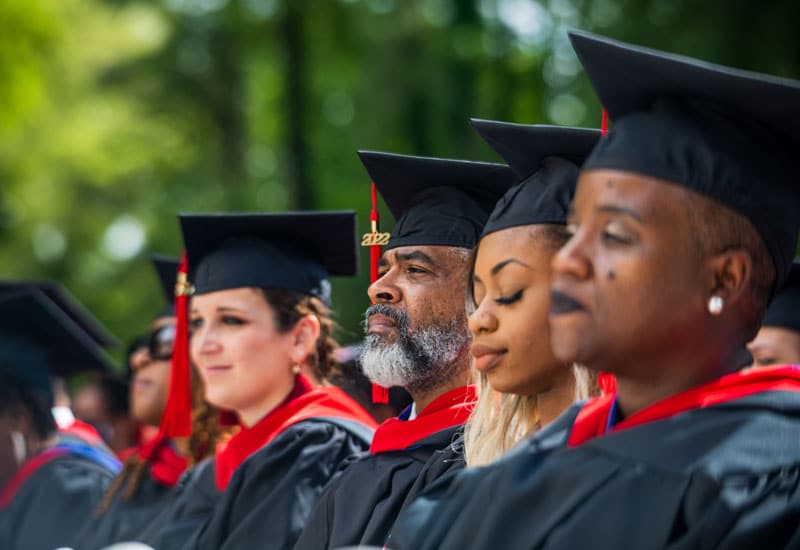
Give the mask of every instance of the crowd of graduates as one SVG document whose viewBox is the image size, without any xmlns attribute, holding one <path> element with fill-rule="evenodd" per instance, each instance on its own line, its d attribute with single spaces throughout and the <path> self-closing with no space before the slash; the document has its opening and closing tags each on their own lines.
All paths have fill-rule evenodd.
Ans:
<svg viewBox="0 0 800 550">
<path fill-rule="evenodd" d="M 794 261 L 800 229 L 800 196 L 791 165 L 800 140 L 800 83 L 732 69 L 572 31 L 571 42 L 611 122 L 610 131 L 472 119 L 471 124 L 504 164 L 359 151 L 366 172 L 396 220 L 391 234 L 373 230 L 360 239 L 352 211 L 181 214 L 182 258 L 153 257 L 168 305 L 128 350 L 129 411 L 118 385 L 101 376 L 69 410 L 61 381 L 77 372 L 110 370 L 102 349 L 115 341 L 62 287 L 50 282 L 6 282 L 0 291 L 0 549 L 97 550 L 115 545 L 161 549 L 494 548 L 800 548 L 800 366 L 800 274 Z M 329 278 L 356 274 L 359 241 L 376 248 L 362 343 L 339 348 L 332 319 Z M 94 400 L 102 414 L 80 412 Z"/>
</svg>

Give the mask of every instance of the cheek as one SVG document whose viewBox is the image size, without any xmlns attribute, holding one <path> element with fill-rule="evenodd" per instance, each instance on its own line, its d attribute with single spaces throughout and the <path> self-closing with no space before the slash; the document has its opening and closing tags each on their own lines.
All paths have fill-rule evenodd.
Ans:
<svg viewBox="0 0 800 550">
<path fill-rule="evenodd" d="M 545 352 L 549 357 L 550 351 L 550 332 L 548 320 L 548 311 L 549 307 L 548 296 L 538 292 L 537 295 L 519 304 L 513 315 L 509 315 L 506 325 L 510 327 L 510 342 L 513 352 L 523 361 L 535 361 L 537 356 L 541 356 Z"/>
</svg>

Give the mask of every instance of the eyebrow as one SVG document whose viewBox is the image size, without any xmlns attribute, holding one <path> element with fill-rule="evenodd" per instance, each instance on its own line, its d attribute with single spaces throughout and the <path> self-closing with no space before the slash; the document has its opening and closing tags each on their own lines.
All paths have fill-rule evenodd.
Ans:
<svg viewBox="0 0 800 550">
<path fill-rule="evenodd" d="M 642 219 L 638 213 L 631 209 L 619 206 L 611 205 L 599 205 L 594 208 L 596 212 L 608 213 L 612 213 L 625 215 L 630 217 L 641 223 Z"/>
<path fill-rule="evenodd" d="M 406 253 L 398 253 L 396 258 L 400 261 L 420 261 L 426 263 L 430 265 L 436 265 L 432 258 L 423 252 L 418 250 L 417 250 Z"/>
<path fill-rule="evenodd" d="M 215 312 L 234 312 L 245 313 L 244 309 L 237 308 L 229 306 L 221 306 L 216 308 Z M 189 313 L 199 315 L 197 308 L 192 308 Z"/>
<path fill-rule="evenodd" d="M 517 264 L 530 270 L 531 266 L 515 258 L 510 258 L 496 264 L 490 271 L 491 275 L 494 276 L 498 274 L 502 269 L 511 264 Z"/>
</svg>

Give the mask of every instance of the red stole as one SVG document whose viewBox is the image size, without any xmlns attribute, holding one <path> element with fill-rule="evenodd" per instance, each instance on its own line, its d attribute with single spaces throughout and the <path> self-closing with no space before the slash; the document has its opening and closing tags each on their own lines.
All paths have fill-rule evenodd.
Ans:
<svg viewBox="0 0 800 550">
<path fill-rule="evenodd" d="M 61 456 L 68 454 L 68 450 L 61 448 L 55 447 L 46 450 L 25 462 L 12 479 L 0 493 L 0 509 L 7 507 L 12 501 L 17 492 L 32 475 L 40 468 L 51 461 Z"/>
<path fill-rule="evenodd" d="M 376 430 L 370 450 L 374 454 L 392 451 L 404 450 L 421 440 L 439 431 L 465 423 L 469 417 L 477 400 L 476 388 L 473 384 L 455 389 L 440 396 L 432 402 L 412 420 L 405 421 L 398 418 L 391 418 L 387 420 Z"/>
<path fill-rule="evenodd" d="M 772 367 L 752 369 L 727 375 L 707 384 L 699 386 L 666 398 L 641 410 L 616 424 L 610 431 L 617 431 L 666 418 L 695 409 L 708 407 L 767 391 L 800 391 L 800 368 L 793 366 L 777 366 Z M 609 416 L 616 394 L 608 394 L 594 399 L 585 405 L 578 414 L 572 428 L 568 441 L 569 447 L 574 447 L 605 433 Z"/>
<path fill-rule="evenodd" d="M 229 440 L 220 444 L 217 448 L 215 459 L 215 479 L 217 488 L 221 491 L 225 490 L 236 469 L 248 457 L 269 443 L 289 427 L 302 421 L 317 417 L 330 417 L 354 421 L 372 428 L 376 427 L 375 420 L 354 401 L 338 388 L 328 387 L 313 388 L 308 380 L 303 375 L 298 375 L 294 388 L 287 398 L 255 425 L 249 428 L 242 427 L 241 431 Z"/>
<path fill-rule="evenodd" d="M 75 419 L 68 426 L 61 428 L 58 431 L 63 434 L 70 435 L 82 441 L 86 444 L 93 447 L 101 449 L 105 449 L 106 445 L 97 431 L 93 426 L 77 419 Z"/>
<path fill-rule="evenodd" d="M 120 452 L 120 457 L 124 462 L 130 457 L 136 455 L 142 459 L 150 461 L 150 475 L 154 480 L 167 487 L 173 487 L 188 466 L 188 459 L 180 454 L 173 448 L 168 438 L 158 436 L 138 446 Z"/>
</svg>

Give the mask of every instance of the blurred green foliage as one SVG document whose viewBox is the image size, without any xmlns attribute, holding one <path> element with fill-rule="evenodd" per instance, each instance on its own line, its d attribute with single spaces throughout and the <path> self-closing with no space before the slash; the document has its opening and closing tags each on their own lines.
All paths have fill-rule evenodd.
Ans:
<svg viewBox="0 0 800 550">
<path fill-rule="evenodd" d="M 142 331 L 162 305 L 156 279 L 147 260 L 149 252 L 179 253 L 180 237 L 175 215 L 179 211 L 238 211 L 318 208 L 358 210 L 362 229 L 368 230 L 369 182 L 354 153 L 359 148 L 491 160 L 495 158 L 467 126 L 469 116 L 515 121 L 598 126 L 600 109 L 567 42 L 564 28 L 575 27 L 748 69 L 800 78 L 796 23 L 800 18 L 800 2 L 731 0 L 315 0 L 1 0 L 0 5 L 0 260 L 5 278 L 52 278 L 60 280 L 124 341 Z M 366 305 L 367 263 L 357 279 L 334 281 L 334 301 L 347 343 L 359 339 L 359 319 Z M 383 228 L 391 227 L 391 216 L 383 209 Z"/>
</svg>

